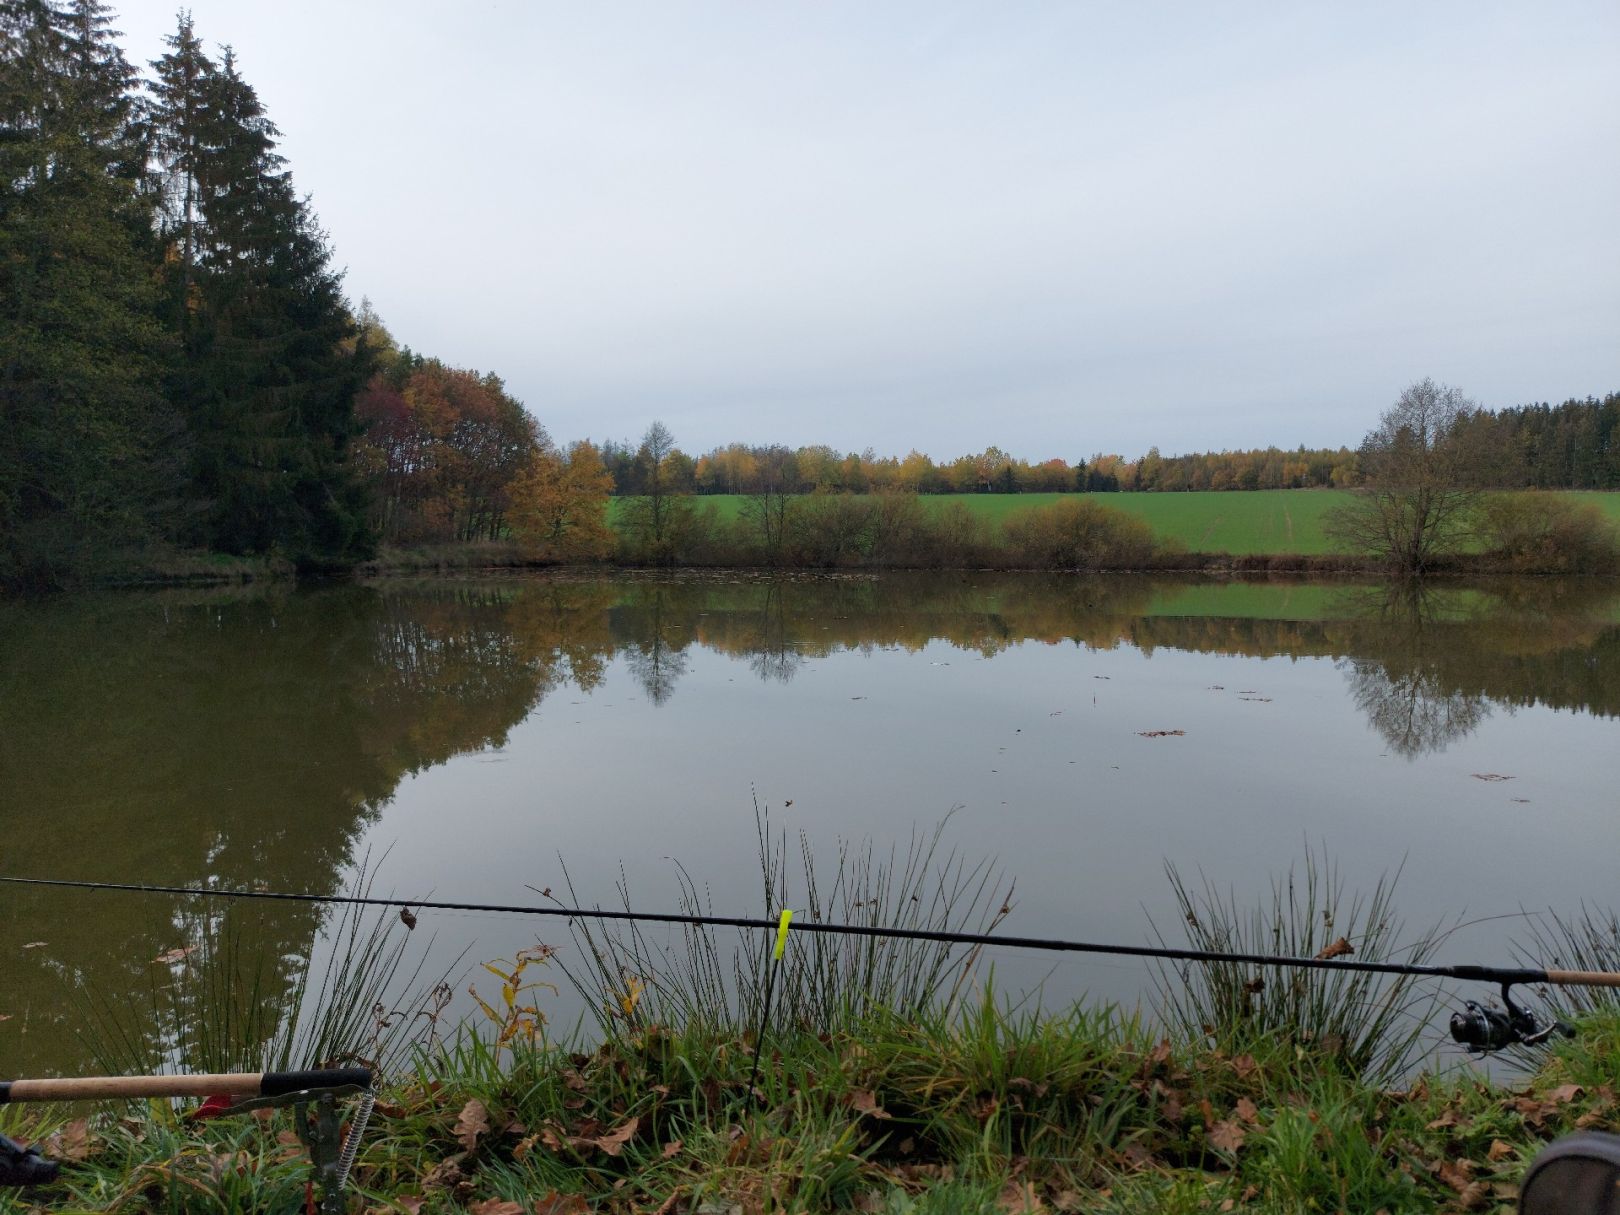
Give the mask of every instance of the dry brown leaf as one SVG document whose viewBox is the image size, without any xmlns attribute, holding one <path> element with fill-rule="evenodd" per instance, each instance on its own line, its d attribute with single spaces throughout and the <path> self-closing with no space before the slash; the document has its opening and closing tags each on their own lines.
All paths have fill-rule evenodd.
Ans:
<svg viewBox="0 0 1620 1215">
<path fill-rule="evenodd" d="M 1035 1215 L 1048 1210 L 1037 1193 L 1032 1183 L 1012 1181 L 1005 1186 L 999 1197 L 999 1204 L 1002 1210 L 1010 1215 Z"/>
<path fill-rule="evenodd" d="M 1494 1138 L 1486 1154 L 1489 1160 L 1495 1162 L 1513 1155 L 1514 1150 L 1508 1143 Z"/>
<path fill-rule="evenodd" d="M 1258 1123 L 1258 1108 L 1249 1098 L 1240 1098 L 1236 1104 L 1235 1111 L 1237 1118 L 1243 1122 L 1252 1125 Z"/>
<path fill-rule="evenodd" d="M 460 1183 L 464 1177 L 460 1164 L 462 1157 L 458 1155 L 447 1158 L 435 1165 L 422 1179 L 423 1189 L 440 1188 L 452 1188 Z"/>
<path fill-rule="evenodd" d="M 426 1201 L 422 1196 L 399 1196 L 392 1200 L 393 1204 L 404 1211 L 409 1215 L 419 1215 Z"/>
<path fill-rule="evenodd" d="M 522 1206 L 516 1202 L 496 1198 L 493 1198 L 475 1203 L 468 1208 L 470 1215 L 526 1215 Z"/>
<path fill-rule="evenodd" d="M 457 1140 L 469 1155 L 476 1150 L 478 1137 L 491 1129 L 487 1107 L 479 1100 L 475 1098 L 469 1100 L 459 1114 L 454 1127 L 454 1134 Z"/>
<path fill-rule="evenodd" d="M 1547 1100 L 1565 1105 L 1574 1100 L 1584 1092 L 1584 1087 L 1574 1083 L 1560 1086 L 1550 1091 L 1547 1095 Z"/>
<path fill-rule="evenodd" d="M 851 1107 L 859 1114 L 872 1117 L 876 1119 L 885 1120 L 891 1117 L 887 1112 L 879 1106 L 874 1094 L 869 1090 L 853 1090 L 849 1094 L 847 1099 Z"/>
<path fill-rule="evenodd" d="M 1485 1187 L 1472 1179 L 1476 1166 L 1473 1161 L 1465 1159 L 1454 1161 L 1442 1159 L 1434 1162 L 1430 1167 L 1441 1180 L 1462 1196 L 1464 1206 L 1470 1205 L 1471 1198 L 1475 1205 L 1484 1198 Z M 1476 1196 L 1470 1194 L 1477 1186 L 1479 1192 Z"/>
<path fill-rule="evenodd" d="M 1206 1138 L 1211 1145 L 1219 1150 L 1234 1153 L 1243 1146 L 1246 1136 L 1244 1128 L 1235 1120 L 1222 1120 L 1207 1129 Z"/>
<path fill-rule="evenodd" d="M 90 1154 L 90 1140 L 88 1119 L 80 1118 L 69 1122 L 62 1127 L 55 1137 L 52 1154 L 64 1160 L 76 1162 L 85 1160 Z"/>
<path fill-rule="evenodd" d="M 639 1125 L 639 1117 L 631 1117 L 621 1126 L 606 1134 L 588 1141 L 610 1156 L 617 1157 L 621 1152 L 624 1146 L 634 1135 Z"/>
<path fill-rule="evenodd" d="M 534 1215 L 590 1215 L 589 1206 L 580 1195 L 563 1195 L 554 1190 L 536 1201 L 533 1208 Z"/>
<path fill-rule="evenodd" d="M 672 1158 L 678 1154 L 682 1150 L 683 1144 L 683 1140 L 677 1139 L 666 1143 L 661 1153 L 661 1158 L 667 1160 Z"/>
<path fill-rule="evenodd" d="M 1355 954 L 1354 948 L 1346 938 L 1342 936 L 1325 947 L 1315 956 L 1316 960 L 1330 960 L 1338 957 Z"/>
<path fill-rule="evenodd" d="M 1232 1068 L 1235 1074 L 1241 1079 L 1246 1079 L 1257 1070 L 1258 1064 L 1252 1055 L 1244 1054 L 1236 1056 L 1232 1059 Z"/>
</svg>

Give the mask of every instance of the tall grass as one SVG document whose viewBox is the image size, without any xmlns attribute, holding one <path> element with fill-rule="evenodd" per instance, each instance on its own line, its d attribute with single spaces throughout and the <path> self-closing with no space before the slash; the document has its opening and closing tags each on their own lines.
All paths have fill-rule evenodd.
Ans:
<svg viewBox="0 0 1620 1215">
<path fill-rule="evenodd" d="M 1526 915 L 1527 937 L 1512 944 L 1515 956 L 1529 967 L 1620 973 L 1620 916 L 1615 910 L 1595 908 L 1583 904 L 1578 915 L 1566 916 L 1550 910 Z M 1620 1012 L 1620 989 L 1605 987 L 1555 987 L 1541 992 L 1558 1017 Z"/>
<path fill-rule="evenodd" d="M 1178 1038 L 1237 1052 L 1280 1041 L 1334 1060 L 1351 1073 L 1379 1083 L 1406 1074 L 1421 1051 L 1422 1040 L 1443 995 L 1433 988 L 1425 995 L 1416 978 L 1324 969 L 1225 963 L 1160 963 L 1156 978 L 1159 1012 Z M 1186 945 L 1193 949 L 1311 958 L 1343 939 L 1361 961 L 1425 964 L 1445 936 L 1436 925 L 1403 947 L 1401 922 L 1394 916 L 1393 895 L 1399 872 L 1381 877 L 1370 895 L 1346 897 L 1343 880 L 1329 857 L 1307 853 L 1300 873 L 1291 866 L 1285 877 L 1273 881 L 1269 900 L 1249 909 L 1206 877 L 1194 888 L 1170 862 L 1165 867 L 1184 927 Z M 1155 924 L 1152 931 L 1161 944 L 1169 944 Z"/>
<path fill-rule="evenodd" d="M 871 844 L 840 840 L 829 868 L 820 868 L 808 835 L 776 834 L 756 805 L 756 828 L 761 880 L 761 918 L 774 918 L 781 908 L 793 908 L 798 921 L 857 924 L 890 929 L 974 933 L 992 932 L 1011 912 L 1013 890 L 992 860 L 969 863 L 958 851 L 942 847 L 948 818 L 927 835 L 914 830 L 905 848 L 881 853 Z M 728 931 L 699 925 L 684 925 L 677 945 L 658 944 L 639 924 L 584 918 L 569 924 L 585 964 L 556 960 L 560 970 L 595 1010 L 605 1032 L 651 1023 L 739 1030 L 758 1022 L 773 940 L 764 930 L 731 944 Z M 953 944 L 882 937 L 803 933 L 793 937 L 775 980 L 774 1015 L 785 1023 L 826 1033 L 879 1009 L 905 1016 L 953 1002 L 971 978 L 980 951 Z M 716 915 L 708 891 L 677 865 L 678 905 L 683 914 Z M 634 905 L 622 874 L 617 889 L 624 908 Z M 574 906 L 580 905 L 570 877 L 565 883 Z"/>
<path fill-rule="evenodd" d="M 110 1073 L 217 1072 L 274 1070 L 356 1063 L 386 1072 L 398 1069 L 412 1048 L 435 1031 L 436 992 L 446 989 L 445 976 L 424 979 L 430 941 L 418 944 L 393 910 L 338 904 L 323 930 L 331 944 L 324 964 L 316 967 L 313 948 L 291 959 L 268 954 L 251 921 L 256 912 L 234 902 L 221 914 L 193 907 L 182 910 L 179 928 L 187 946 L 153 981 L 144 1009 L 80 983 L 78 993 L 84 1042 L 96 1064 Z M 372 880 L 362 868 L 349 893 L 369 896 Z"/>
</svg>

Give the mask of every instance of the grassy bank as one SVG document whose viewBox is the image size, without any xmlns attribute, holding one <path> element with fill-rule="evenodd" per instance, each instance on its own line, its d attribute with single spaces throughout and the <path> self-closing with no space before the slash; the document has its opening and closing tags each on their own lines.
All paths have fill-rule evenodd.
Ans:
<svg viewBox="0 0 1620 1215">
<path fill-rule="evenodd" d="M 325 981 L 306 971 L 300 989 L 323 997 L 268 1029 L 259 967 L 234 947 L 230 926 L 210 920 L 175 972 L 171 1027 L 155 1040 L 168 1063 L 199 1071 L 376 1059 L 384 1081 L 351 1178 L 351 1211 L 478 1215 L 619 1215 L 855 1211 L 895 1215 L 1030 1212 L 1509 1212 L 1525 1167 L 1548 1140 L 1578 1129 L 1620 1130 L 1620 1006 L 1602 989 L 1574 990 L 1558 1013 L 1576 1028 L 1489 1076 L 1432 1047 L 1451 998 L 1408 977 L 1218 962 L 1192 971 L 1165 962 L 1151 1015 L 1086 1004 L 1050 1011 L 997 999 L 980 951 L 941 943 L 805 934 L 773 965 L 764 939 L 723 952 L 712 929 L 689 926 L 675 948 L 656 945 L 630 925 L 589 916 L 570 919 L 571 945 L 541 946 L 473 971 L 482 1012 L 451 1030 L 439 1025 L 451 991 L 442 983 L 398 1001 L 381 995 L 395 973 L 411 971 L 409 934 L 393 911 L 349 908 L 335 927 L 340 949 Z M 63 1180 L 49 1191 L 0 1192 L 0 1211 L 226 1212 L 303 1210 L 308 1163 L 283 1111 L 196 1123 L 164 1102 L 95 1110 L 0 1106 L 0 1129 L 63 1161 Z M 779 906 L 791 876 L 805 919 L 957 932 L 995 927 L 1010 911 L 1011 890 L 996 869 L 941 851 L 938 831 L 893 856 L 847 847 L 819 883 L 807 848 L 775 835 L 759 822 L 764 905 Z M 1178 931 L 1188 945 L 1313 956 L 1353 944 L 1359 960 L 1425 962 L 1444 937 L 1402 929 L 1386 881 L 1365 898 L 1347 894 L 1326 856 L 1309 856 L 1252 909 L 1211 884 L 1191 888 L 1170 868 Z M 1609 970 L 1620 960 L 1620 927 L 1608 913 L 1531 919 L 1520 953 Z M 540 1011 L 551 979 L 572 984 L 596 1011 L 597 1025 L 554 1037 Z M 776 996 L 767 1020 L 760 992 L 769 967 Z M 687 885 L 682 910 L 702 904 L 699 886 Z M 103 1039 L 116 1054 L 132 1040 L 116 1033 Z"/>
<path fill-rule="evenodd" d="M 1523 1079 L 1494 1083 L 1471 1073 L 1385 1088 L 1348 1073 L 1332 1053 L 1289 1043 L 1234 1052 L 1155 1037 L 1134 1020 L 1100 1010 L 1041 1017 L 1006 1014 L 989 998 L 958 1014 L 902 1019 L 875 1014 L 830 1034 L 773 1033 L 755 1091 L 747 1089 L 752 1036 L 650 1027 L 628 1029 L 592 1051 L 540 1043 L 507 1053 L 465 1036 L 385 1089 L 352 1177 L 351 1210 L 516 1215 L 520 1212 L 890 1212 L 1509 1211 L 1525 1166 L 1547 1139 L 1581 1128 L 1619 1130 L 1620 1017 L 1594 1017 Z M 53 1190 L 0 1198 L 0 1210 L 235 1212 L 301 1210 L 307 1166 L 282 1114 L 194 1124 L 160 1104 L 83 1119 L 81 1111 L 6 1111 L 6 1126 L 64 1159 L 64 1182 Z"/>
</svg>

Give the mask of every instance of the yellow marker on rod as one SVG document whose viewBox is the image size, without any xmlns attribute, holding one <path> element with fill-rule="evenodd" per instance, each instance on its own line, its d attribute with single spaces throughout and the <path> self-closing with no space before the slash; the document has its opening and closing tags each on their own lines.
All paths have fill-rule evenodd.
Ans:
<svg viewBox="0 0 1620 1215">
<path fill-rule="evenodd" d="M 772 965 L 767 968 L 766 985 L 750 1073 L 748 1091 L 751 1096 L 756 1092 L 755 1085 L 758 1075 L 761 1052 L 769 1022 L 776 966 L 783 958 L 788 933 L 793 914 L 792 909 L 783 909 L 780 914 L 772 957 Z"/>
</svg>

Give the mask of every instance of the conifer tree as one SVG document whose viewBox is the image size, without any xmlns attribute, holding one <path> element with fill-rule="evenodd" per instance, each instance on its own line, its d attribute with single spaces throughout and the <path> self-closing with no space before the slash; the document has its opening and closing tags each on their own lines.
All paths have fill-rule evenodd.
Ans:
<svg viewBox="0 0 1620 1215">
<path fill-rule="evenodd" d="M 192 485 L 201 507 L 195 540 L 234 553 L 284 552 L 302 564 L 340 562 L 366 551 L 364 488 L 348 456 L 355 430 L 354 399 L 370 368 L 366 345 L 349 342 L 353 328 L 323 236 L 275 149 L 278 133 L 228 47 L 216 66 L 202 53 L 188 19 L 183 16 L 169 54 L 157 63 L 160 90 L 151 111 L 153 143 L 161 152 L 169 196 L 164 211 L 177 312 L 172 316 L 184 344 L 184 360 L 171 385 L 191 434 Z"/>
<path fill-rule="evenodd" d="M 147 539 L 173 479 L 160 453 L 174 450 L 172 420 L 158 389 L 168 348 L 153 315 L 149 213 L 140 188 L 144 161 L 131 124 L 131 70 L 117 46 L 106 7 L 97 1 L 0 0 L 0 582 L 59 585 L 108 552 Z"/>
</svg>

